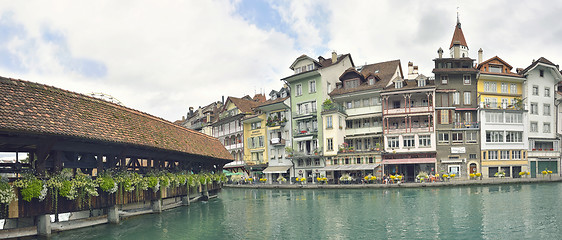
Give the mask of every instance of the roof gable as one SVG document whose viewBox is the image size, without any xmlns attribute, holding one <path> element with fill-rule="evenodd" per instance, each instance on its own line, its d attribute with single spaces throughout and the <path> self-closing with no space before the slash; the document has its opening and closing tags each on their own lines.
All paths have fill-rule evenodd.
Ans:
<svg viewBox="0 0 562 240">
<path fill-rule="evenodd" d="M 451 41 L 450 47 L 451 49 L 456 41 L 460 42 L 460 45 L 468 48 L 461 26 L 461 24 L 458 20 L 454 31 L 453 37 Z"/>
</svg>

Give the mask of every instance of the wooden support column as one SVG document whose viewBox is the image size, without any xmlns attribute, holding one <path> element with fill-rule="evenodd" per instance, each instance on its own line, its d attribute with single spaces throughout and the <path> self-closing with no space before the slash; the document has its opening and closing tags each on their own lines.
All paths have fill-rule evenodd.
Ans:
<svg viewBox="0 0 562 240">
<path fill-rule="evenodd" d="M 63 166 L 64 153 L 61 151 L 57 151 L 55 152 L 54 163 L 54 172 L 60 172 L 62 170 Z"/>
<path fill-rule="evenodd" d="M 49 157 L 50 147 L 43 145 L 39 145 L 37 149 L 36 156 L 37 157 L 36 161 L 36 165 L 35 165 L 37 173 L 40 175 L 44 175 L 46 174 L 46 170 L 47 158 Z"/>
<path fill-rule="evenodd" d="M 97 155 L 97 159 L 96 160 L 97 164 L 96 165 L 97 173 L 98 177 L 104 170 L 103 157 L 103 153 L 102 155 L 101 153 Z"/>
</svg>

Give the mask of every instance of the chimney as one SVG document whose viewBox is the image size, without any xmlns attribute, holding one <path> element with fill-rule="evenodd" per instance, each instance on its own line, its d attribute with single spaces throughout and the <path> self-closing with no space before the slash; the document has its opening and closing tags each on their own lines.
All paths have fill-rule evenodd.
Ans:
<svg viewBox="0 0 562 240">
<path fill-rule="evenodd" d="M 459 59 L 460 57 L 460 41 L 454 41 L 453 46 L 453 50 L 452 55 L 453 55 L 452 57 L 456 59 Z"/>
<path fill-rule="evenodd" d="M 478 51 L 478 63 L 479 65 L 482 61 L 483 55 L 483 50 L 480 48 Z"/>
<path fill-rule="evenodd" d="M 440 47 L 437 52 L 438 52 L 438 58 L 442 58 L 443 52 L 442 48 Z"/>
<path fill-rule="evenodd" d="M 413 66 L 413 74 L 417 75 L 418 73 L 418 66 Z"/>
<path fill-rule="evenodd" d="M 224 98 L 224 94 L 222 97 L 222 103 L 224 106 L 225 101 Z"/>
<path fill-rule="evenodd" d="M 408 63 L 408 75 L 412 75 L 413 74 L 414 66 L 413 68 L 413 64 L 410 60 Z"/>
<path fill-rule="evenodd" d="M 337 61 L 337 55 L 336 51 L 333 51 L 332 54 L 332 64 L 336 63 Z"/>
</svg>

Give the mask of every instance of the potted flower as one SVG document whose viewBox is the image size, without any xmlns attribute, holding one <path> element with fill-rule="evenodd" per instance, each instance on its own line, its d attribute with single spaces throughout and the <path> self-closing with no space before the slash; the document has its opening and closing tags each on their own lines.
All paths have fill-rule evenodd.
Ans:
<svg viewBox="0 0 562 240">
<path fill-rule="evenodd" d="M 259 180 L 260 182 L 265 184 L 267 182 L 267 178 L 260 178 Z"/>
<path fill-rule="evenodd" d="M 316 179 L 318 183 L 322 184 L 326 184 L 327 182 L 327 178 L 323 176 L 319 177 L 316 178 Z"/>
<path fill-rule="evenodd" d="M 429 178 L 429 175 L 425 172 L 421 171 L 416 177 L 417 180 L 423 183 L 424 181 L 425 183 L 425 180 Z"/>
<path fill-rule="evenodd" d="M 280 184 L 282 184 L 282 183 L 287 181 L 287 179 L 282 176 L 280 176 L 277 178 L 277 182 Z"/>
<path fill-rule="evenodd" d="M 495 177 L 504 178 L 505 176 L 505 172 L 502 170 L 499 171 L 494 174 Z"/>
<path fill-rule="evenodd" d="M 348 174 L 343 174 L 345 175 L 341 176 L 339 180 L 345 184 L 347 184 L 351 183 L 352 180 L 353 182 L 353 178 Z"/>
</svg>

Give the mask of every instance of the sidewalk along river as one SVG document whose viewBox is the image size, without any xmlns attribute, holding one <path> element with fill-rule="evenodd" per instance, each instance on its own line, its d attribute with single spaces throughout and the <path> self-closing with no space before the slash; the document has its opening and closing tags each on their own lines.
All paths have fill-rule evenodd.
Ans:
<svg viewBox="0 0 562 240">
<path fill-rule="evenodd" d="M 257 239 L 304 239 L 312 237 L 319 239 L 399 239 L 403 238 L 432 239 L 562 239 L 562 205 L 558 203 L 562 197 L 562 182 L 534 184 L 515 184 L 430 188 L 347 189 L 223 189 L 218 198 L 205 202 L 195 203 L 188 207 L 175 208 L 161 213 L 130 218 L 116 225 L 104 225 L 54 234 L 53 239 Z"/>
</svg>

